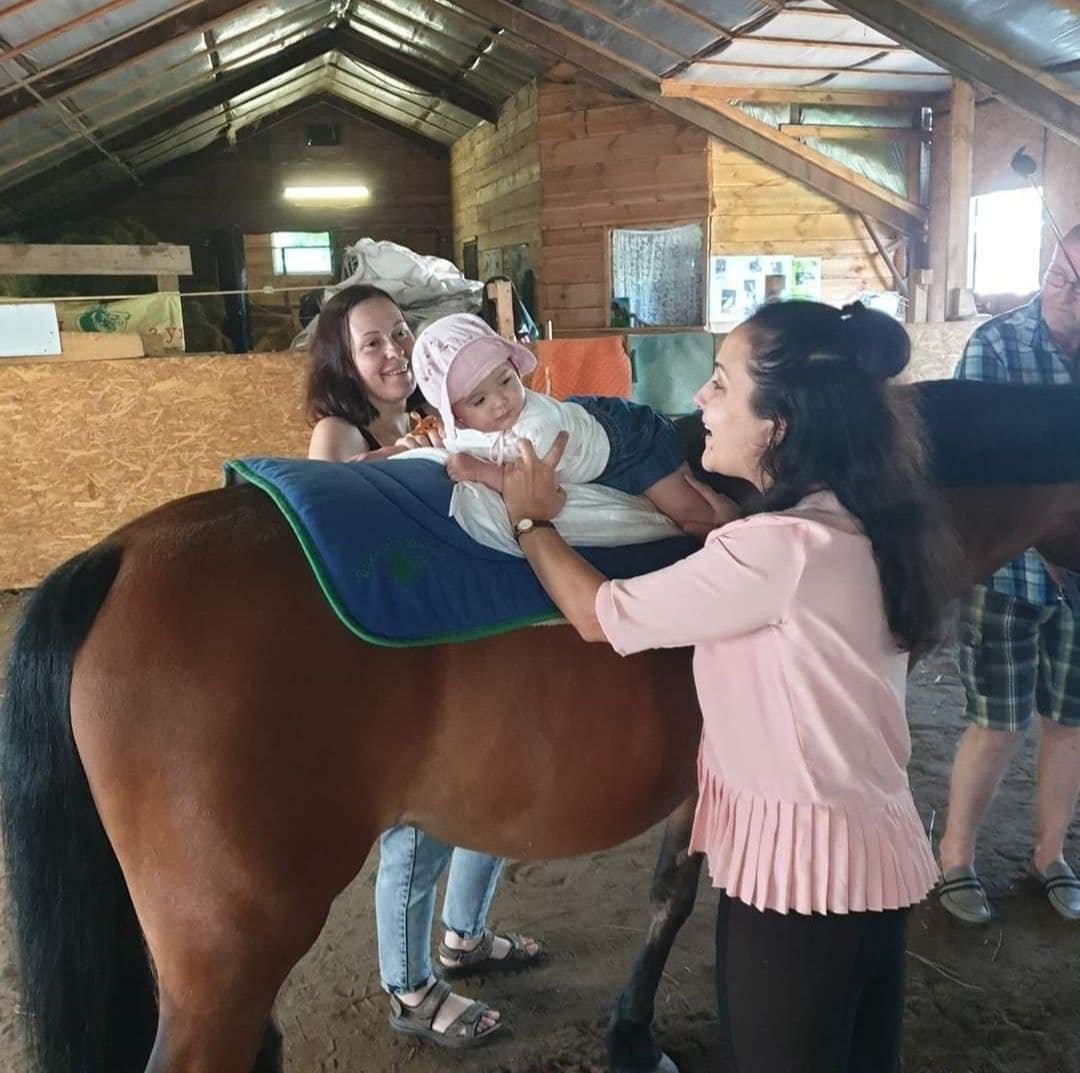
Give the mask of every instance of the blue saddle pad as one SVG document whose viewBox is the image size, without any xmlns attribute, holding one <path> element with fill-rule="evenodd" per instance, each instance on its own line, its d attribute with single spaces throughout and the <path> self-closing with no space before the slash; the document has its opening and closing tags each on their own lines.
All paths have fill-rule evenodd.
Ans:
<svg viewBox="0 0 1080 1073">
<path fill-rule="evenodd" d="M 326 599 L 345 626 L 368 642 L 392 646 L 414 646 L 468 640 L 561 618 L 524 560 L 476 544 L 448 515 L 452 486 L 442 466 L 429 460 L 372 461 L 361 463 L 334 463 L 278 458 L 249 458 L 226 463 L 226 481 L 250 483 L 267 493 L 282 512 L 297 537 Z M 632 547 L 580 549 L 585 558 L 608 577 L 630 577 L 669 565 L 699 547 L 695 540 L 681 537 Z"/>
</svg>

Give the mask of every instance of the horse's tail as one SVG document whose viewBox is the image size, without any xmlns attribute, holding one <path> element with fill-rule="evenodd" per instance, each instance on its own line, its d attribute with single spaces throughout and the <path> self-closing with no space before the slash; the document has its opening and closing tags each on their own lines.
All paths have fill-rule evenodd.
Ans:
<svg viewBox="0 0 1080 1073">
<path fill-rule="evenodd" d="M 31 597 L 18 626 L 8 662 L 5 696 L 0 714 L 0 795 L 8 884 L 13 907 L 24 1025 L 32 1067 L 47 1073 L 142 1073 L 153 1043 L 156 1021 L 156 997 L 150 962 L 120 868 L 95 807 L 72 735 L 69 700 L 73 663 L 118 572 L 122 554 L 119 544 L 103 543 L 54 570 Z"/>
</svg>

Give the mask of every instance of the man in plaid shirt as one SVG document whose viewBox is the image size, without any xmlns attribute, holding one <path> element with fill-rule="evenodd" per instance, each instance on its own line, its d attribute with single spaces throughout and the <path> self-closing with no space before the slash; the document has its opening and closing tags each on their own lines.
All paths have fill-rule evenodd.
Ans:
<svg viewBox="0 0 1080 1073">
<path fill-rule="evenodd" d="M 1040 720 L 1035 842 L 1030 867 L 1052 905 L 1065 919 L 1080 920 L 1080 882 L 1064 859 L 1064 838 L 1075 811 L 1080 777 L 1080 609 L 1069 606 L 1037 553 L 1030 549 L 976 588 L 960 622 L 958 666 L 966 690 L 968 726 L 958 746 L 952 773 L 947 825 L 939 847 L 943 879 L 938 891 L 943 907 L 966 924 L 986 923 L 993 913 L 974 867 L 976 837 L 979 826 L 1020 739 L 1037 710 Z M 1080 384 L 1080 280 L 1060 245 L 1045 276 L 1039 295 L 1026 305 L 994 318 L 975 330 L 954 373 L 957 378 L 1027 384 Z M 1080 264 L 1080 224 L 1065 235 L 1065 245 L 1074 263 Z"/>
</svg>

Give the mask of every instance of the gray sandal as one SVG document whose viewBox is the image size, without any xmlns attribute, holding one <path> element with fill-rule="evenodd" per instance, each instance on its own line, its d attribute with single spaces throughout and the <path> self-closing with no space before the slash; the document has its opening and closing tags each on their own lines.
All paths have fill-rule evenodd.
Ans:
<svg viewBox="0 0 1080 1073">
<path fill-rule="evenodd" d="M 485 1044 L 504 1027 L 501 1020 L 487 1029 L 480 1029 L 480 1019 L 489 1008 L 485 1003 L 474 1001 L 441 1031 L 434 1030 L 433 1025 L 440 1009 L 452 994 L 451 986 L 442 981 L 436 981 L 421 1002 L 413 1008 L 401 1002 L 397 996 L 391 995 L 392 1014 L 389 1020 L 390 1027 L 400 1033 L 422 1038 L 441 1046 L 452 1049 L 467 1049 Z"/>
<path fill-rule="evenodd" d="M 487 928 L 477 946 L 470 950 L 452 949 L 444 941 L 439 944 L 438 955 L 434 969 L 435 974 L 442 979 L 458 979 L 483 973 L 513 973 L 535 966 L 543 956 L 542 946 L 538 943 L 536 953 L 529 953 L 526 938 L 516 933 L 498 934 Z M 510 943 L 511 949 L 504 958 L 493 958 L 492 953 L 495 938 L 502 938 Z M 453 962 L 449 966 L 446 961 Z"/>
<path fill-rule="evenodd" d="M 942 881 L 935 890 L 943 908 L 955 919 L 967 925 L 983 925 L 989 923 L 994 914 L 984 887 L 973 867 L 961 866 L 944 873 Z"/>
</svg>

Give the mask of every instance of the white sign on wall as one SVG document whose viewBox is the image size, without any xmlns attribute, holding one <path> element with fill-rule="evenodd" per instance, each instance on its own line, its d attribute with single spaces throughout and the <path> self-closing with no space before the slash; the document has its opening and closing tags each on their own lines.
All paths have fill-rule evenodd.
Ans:
<svg viewBox="0 0 1080 1073">
<path fill-rule="evenodd" d="M 56 307 L 53 303 L 0 303 L 0 357 L 61 355 L 61 346 Z"/>
</svg>

